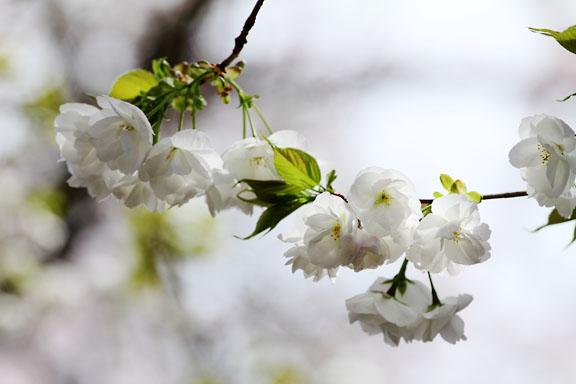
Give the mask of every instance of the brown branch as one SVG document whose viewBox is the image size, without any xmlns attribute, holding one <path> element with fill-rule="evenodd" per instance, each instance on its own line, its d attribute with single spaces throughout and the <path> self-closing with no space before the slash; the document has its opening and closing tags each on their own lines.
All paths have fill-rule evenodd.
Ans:
<svg viewBox="0 0 576 384">
<path fill-rule="evenodd" d="M 527 192 L 523 191 L 522 191 L 517 192 L 503 193 L 498 194 L 482 195 L 482 200 L 500 199 L 505 198 L 523 197 L 528 196 Z M 420 199 L 421 204 L 431 204 L 434 200 L 432 199 Z"/>
<path fill-rule="evenodd" d="M 231 54 L 225 60 L 218 64 L 218 68 L 220 68 L 220 70 L 224 70 L 232 61 L 238 57 L 244 46 L 247 42 L 247 38 L 248 34 L 255 23 L 257 15 L 265 0 L 258 0 L 254 8 L 251 13 L 247 19 L 239 36 L 235 38 L 235 45 L 233 50 Z"/>
</svg>

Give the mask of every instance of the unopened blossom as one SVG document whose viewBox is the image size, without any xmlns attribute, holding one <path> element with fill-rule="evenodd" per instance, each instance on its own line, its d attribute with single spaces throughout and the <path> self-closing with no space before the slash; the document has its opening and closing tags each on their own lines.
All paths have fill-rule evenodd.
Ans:
<svg viewBox="0 0 576 384">
<path fill-rule="evenodd" d="M 246 138 L 235 143 L 227 150 L 222 155 L 224 166 L 236 180 L 248 179 L 257 180 L 282 180 L 274 166 L 274 153 L 269 143 L 262 139 L 254 138 Z M 274 132 L 267 138 L 271 143 L 281 148 L 294 148 L 304 150 L 307 145 L 305 137 L 296 131 L 286 130 Z"/>
<path fill-rule="evenodd" d="M 403 337 L 407 342 L 415 338 L 411 326 L 416 325 L 431 302 L 431 294 L 423 283 L 416 281 L 407 282 L 405 293 L 396 290 L 395 295 L 391 296 L 388 292 L 392 284 L 391 280 L 379 277 L 370 287 L 368 292 L 360 294 L 346 300 L 346 306 L 349 312 L 349 323 L 359 322 L 363 331 L 371 335 L 381 333 L 383 334 L 385 342 L 393 346 L 397 346 Z"/>
<path fill-rule="evenodd" d="M 194 130 L 183 130 L 170 137 L 164 138 L 150 149 L 138 174 L 142 180 L 149 183 L 156 196 L 172 205 L 181 205 L 197 195 L 204 193 L 212 183 L 212 170 L 222 167 L 222 161 L 220 157 L 211 146 L 207 134 Z"/>
<path fill-rule="evenodd" d="M 117 169 L 126 174 L 131 174 L 139 169 L 148 151 L 152 145 L 152 128 L 144 113 L 137 107 L 129 103 L 106 96 L 100 96 L 96 99 L 101 109 L 90 117 L 89 128 L 87 133 L 99 159 L 104 162 L 112 169 Z"/>
<path fill-rule="evenodd" d="M 372 234 L 382 236 L 392 236 L 401 244 L 407 247 L 410 241 L 413 230 L 422 216 L 420 202 L 416 196 L 413 183 L 404 175 L 398 171 L 374 167 L 363 170 L 359 173 L 350 189 L 349 198 L 350 203 L 360 219 L 363 227 Z"/>
<path fill-rule="evenodd" d="M 575 133 L 566 123 L 559 119 L 548 115 L 538 115 L 524 118 L 519 128 L 519 133 L 521 141 L 512 148 L 509 154 L 510 161 L 513 166 L 520 169 L 522 177 L 528 184 L 527 190 L 528 194 L 536 199 L 541 206 L 555 206 L 559 203 L 565 217 L 569 217 L 571 212 L 567 213 L 566 205 L 564 200 L 572 198 L 569 191 L 574 187 L 576 172 L 576 140 Z"/>
<path fill-rule="evenodd" d="M 415 231 L 413 243 L 407 251 L 407 258 L 419 268 L 434 273 L 453 270 L 455 264 L 470 265 L 486 261 L 490 256 L 490 246 L 488 242 L 490 231 L 487 224 L 481 223 L 476 202 L 469 201 L 465 195 L 455 194 L 450 194 L 434 200 L 431 209 L 432 213 L 423 218 Z"/>
</svg>

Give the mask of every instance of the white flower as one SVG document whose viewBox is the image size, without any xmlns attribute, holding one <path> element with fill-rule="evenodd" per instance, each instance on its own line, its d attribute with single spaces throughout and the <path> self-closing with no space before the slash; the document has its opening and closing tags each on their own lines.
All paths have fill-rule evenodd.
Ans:
<svg viewBox="0 0 576 384">
<path fill-rule="evenodd" d="M 362 330 L 371 335 L 379 333 L 383 333 L 385 342 L 396 347 L 402 337 L 407 341 L 412 340 L 414 336 L 410 326 L 417 323 L 431 302 L 431 295 L 424 284 L 418 281 L 408 282 L 404 294 L 397 289 L 394 297 L 387 293 L 391 286 L 391 281 L 383 278 L 378 278 L 369 288 L 368 292 L 354 296 L 346 301 L 346 306 L 349 312 L 349 320 L 351 324 L 359 320 Z"/>
<path fill-rule="evenodd" d="M 359 229 L 356 233 L 355 239 L 356 247 L 355 252 L 350 255 L 350 257 L 345 264 L 356 272 L 366 269 L 371 269 L 376 268 L 386 262 L 391 263 L 398 259 L 405 251 L 405 247 L 400 245 L 389 236 L 383 237 L 373 235 L 364 230 Z"/>
<path fill-rule="evenodd" d="M 170 137 L 164 138 L 150 149 L 138 174 L 143 181 L 149 182 L 152 189 L 158 197 L 172 205 L 182 205 L 192 198 L 204 192 L 212 183 L 212 170 L 223 166 L 220 156 L 211 148 L 207 134 L 193 130 L 183 130 Z"/>
<path fill-rule="evenodd" d="M 302 270 L 304 274 L 305 278 L 312 277 L 315 282 L 321 280 L 324 276 L 328 276 L 333 283 L 338 273 L 339 268 L 338 267 L 326 269 L 311 263 L 307 253 L 307 247 L 301 245 L 297 245 L 285 252 L 284 256 L 289 259 L 286 263 L 286 265 L 292 265 L 292 272 L 294 273 L 298 270 Z"/>
<path fill-rule="evenodd" d="M 73 187 L 86 187 L 89 194 L 97 200 L 102 200 L 109 196 L 111 191 L 109 185 L 111 180 L 122 176 L 121 172 L 113 170 L 96 156 L 96 152 L 89 140 L 90 119 L 100 111 L 96 108 L 86 104 L 75 103 L 61 104 L 60 112 L 55 121 L 56 140 L 60 148 L 61 160 L 65 161 L 71 176 L 67 183 Z"/>
<path fill-rule="evenodd" d="M 133 208 L 142 205 L 152 212 L 161 212 L 166 209 L 166 202 L 158 198 L 154 193 L 148 183 L 143 182 L 135 175 L 124 175 L 112 183 L 110 188 L 114 196 L 118 199 L 123 201 L 128 208 Z"/>
<path fill-rule="evenodd" d="M 527 193 L 536 199 L 541 206 L 554 206 L 563 199 L 570 198 L 569 191 L 573 188 L 576 175 L 576 141 L 575 132 L 563 121 L 554 117 L 545 115 L 537 115 L 524 118 L 519 128 L 519 133 L 521 141 L 512 148 L 509 154 L 510 163 L 516 168 L 520 168 L 522 177 L 528 184 Z M 562 216 L 569 217 L 571 213 Z"/>
<path fill-rule="evenodd" d="M 357 220 L 346 202 L 339 197 L 330 194 L 326 192 L 317 196 L 314 202 L 305 206 L 303 210 L 306 216 L 304 222 L 306 229 L 303 240 L 307 248 L 307 253 L 312 263 L 327 269 L 345 265 L 350 256 L 355 250 L 356 245 L 354 241 L 358 225 Z"/>
<path fill-rule="evenodd" d="M 205 193 L 206 201 L 210 212 L 213 218 L 218 213 L 223 210 L 235 207 L 239 209 L 246 214 L 251 215 L 253 211 L 253 204 L 248 203 L 238 198 L 238 194 L 246 188 L 237 182 L 237 181 L 227 170 L 221 169 L 215 169 L 212 174 L 213 183 L 208 188 Z"/>
<path fill-rule="evenodd" d="M 247 138 L 235 143 L 226 151 L 222 155 L 224 166 L 236 180 L 248 179 L 259 180 L 281 180 L 274 166 L 274 152 L 268 143 L 264 140 L 256 138 Z M 285 148 L 289 147 L 304 150 L 306 147 L 306 139 L 300 133 L 288 130 L 275 132 L 267 138 L 271 143 L 281 148 Z"/>
<path fill-rule="evenodd" d="M 305 274 L 320 276 L 326 274 L 335 276 L 336 270 L 339 266 L 347 266 L 354 257 L 357 248 L 355 239 L 358 228 L 357 220 L 345 201 L 338 197 L 325 192 L 317 196 L 313 202 L 304 206 L 297 211 L 297 227 L 278 236 L 283 241 L 294 244 L 294 248 L 286 252 L 285 256 L 294 259 L 293 268 L 305 270 Z M 311 268 L 318 268 L 316 273 Z"/>
<path fill-rule="evenodd" d="M 147 152 L 152 144 L 152 128 L 144 113 L 137 107 L 127 102 L 100 95 L 97 99 L 98 104 L 102 109 L 92 115 L 89 122 L 90 126 L 87 133 L 99 159 L 104 162 L 112 169 L 117 169 L 126 174 L 133 174 L 141 165 Z"/>
<path fill-rule="evenodd" d="M 407 177 L 398 171 L 372 167 L 359 173 L 350 189 L 349 201 L 360 219 L 363 227 L 370 233 L 381 236 L 393 236 L 398 242 L 407 247 L 410 243 L 412 232 L 422 214 L 420 201 L 416 198 L 414 185 Z"/>
<path fill-rule="evenodd" d="M 419 321 L 411 327 L 412 334 L 414 339 L 426 342 L 432 341 L 438 334 L 449 343 L 454 344 L 460 340 L 466 340 L 464 333 L 464 322 L 456 313 L 468 306 L 472 300 L 472 295 L 464 294 L 457 297 L 448 297 L 442 300 L 442 304 L 434 306 L 431 310 L 430 308 L 423 313 Z"/>
<path fill-rule="evenodd" d="M 483 262 L 490 257 L 490 246 L 487 241 L 490 235 L 490 231 L 487 224 L 481 223 L 476 202 L 469 201 L 465 195 L 453 194 L 436 199 L 432 204 L 432 213 L 424 217 L 416 229 L 413 243 L 407 251 L 407 258 L 419 268 L 434 273 L 453 270 L 453 263 L 467 265 Z"/>
<path fill-rule="evenodd" d="M 426 342 L 432 341 L 439 333 L 444 340 L 453 344 L 460 340 L 465 340 L 463 321 L 456 313 L 468 306 L 472 299 L 471 295 L 463 295 L 445 298 L 440 304 L 432 305 L 432 295 L 429 289 L 419 281 L 406 281 L 406 289 L 403 294 L 398 288 L 394 293 L 394 297 L 388 293 L 392 285 L 392 281 L 379 277 L 370 287 L 368 292 L 354 296 L 346 301 L 350 323 L 359 322 L 363 331 L 371 335 L 380 333 L 384 335 L 385 342 L 396 347 L 403 338 L 407 343 L 417 339 Z"/>
</svg>

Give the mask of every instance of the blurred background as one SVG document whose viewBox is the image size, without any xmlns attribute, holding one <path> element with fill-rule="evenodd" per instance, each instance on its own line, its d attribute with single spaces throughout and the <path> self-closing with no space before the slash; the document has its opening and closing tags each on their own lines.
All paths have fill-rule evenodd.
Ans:
<svg viewBox="0 0 576 384">
<path fill-rule="evenodd" d="M 526 198 L 482 202 L 481 217 L 492 228 L 492 259 L 455 275 L 435 279 L 440 297 L 469 293 L 475 300 L 463 313 L 468 340 L 453 346 L 441 340 L 390 347 L 378 336 L 366 336 L 356 324 L 349 326 L 344 300 L 366 290 L 377 276 L 393 277 L 400 266 L 396 264 L 358 273 L 343 270 L 335 283 L 306 281 L 300 273 L 293 275 L 282 256 L 288 247 L 275 236 L 293 225 L 290 217 L 266 237 L 243 241 L 233 237 L 250 233 L 257 219 L 231 210 L 212 220 L 202 198 L 162 215 L 127 209 L 111 199 L 98 204 L 81 189 L 69 188 L 54 140 L 53 121 L 63 101 L 91 102 L 87 95 L 107 94 L 116 76 L 133 68 L 149 68 L 153 58 L 166 57 L 173 64 L 182 60 L 219 62 L 228 55 L 255 0 L 0 0 L 0 384 L 182 383 L 190 384 L 457 383 L 567 383 L 576 381 L 576 246 L 567 247 L 575 231 L 573 222 L 530 233 L 546 221 L 549 210 Z M 508 164 L 507 153 L 518 140 L 517 129 L 521 118 L 539 113 L 553 114 L 576 128 L 576 101 L 555 102 L 576 91 L 576 58 L 552 39 L 529 32 L 528 27 L 562 30 L 576 23 L 576 3 L 570 0 L 397 1 L 381 0 L 267 0 L 240 57 L 249 63 L 238 81 L 247 92 L 261 95 L 260 106 L 274 130 L 291 129 L 304 133 L 324 172 L 337 169 L 336 189 L 345 194 L 357 173 L 370 165 L 398 169 L 413 180 L 422 199 L 441 189 L 438 176 L 445 172 L 483 194 L 526 190 L 518 171 Z M 219 152 L 241 137 L 242 113 L 208 92 L 208 109 L 199 115 L 199 128 L 208 133 Z M 411 268 L 408 277 L 424 280 L 425 276 Z"/>
</svg>

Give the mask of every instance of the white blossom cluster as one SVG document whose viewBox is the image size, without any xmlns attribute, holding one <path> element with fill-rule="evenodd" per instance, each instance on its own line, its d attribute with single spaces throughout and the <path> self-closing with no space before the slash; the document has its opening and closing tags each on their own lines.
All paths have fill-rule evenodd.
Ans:
<svg viewBox="0 0 576 384">
<path fill-rule="evenodd" d="M 523 119 L 519 128 L 519 134 L 521 141 L 512 148 L 509 154 L 510 163 L 515 167 L 520 169 L 522 178 L 526 181 L 528 195 L 536 199 L 540 206 L 555 207 L 560 215 L 566 218 L 570 217 L 576 205 L 576 189 L 575 185 L 576 171 L 576 138 L 575 133 L 566 123 L 559 119 L 548 115 L 537 115 L 531 117 L 527 117 Z"/>
<path fill-rule="evenodd" d="M 68 182 L 72 187 L 86 187 L 90 195 L 99 201 L 112 195 L 129 207 L 144 205 L 151 211 L 161 211 L 169 206 L 180 206 L 196 196 L 204 196 L 212 216 L 232 206 L 251 214 L 253 205 L 239 195 L 246 192 L 246 186 L 239 180 L 283 181 L 274 164 L 274 147 L 306 150 L 305 137 L 293 131 L 279 131 L 262 140 L 250 137 L 236 142 L 220 156 L 212 147 L 206 133 L 187 129 L 155 141 L 152 126 L 142 111 L 132 104 L 106 96 L 97 97 L 98 108 L 84 104 L 64 104 L 55 122 L 56 138 L 71 176 Z M 424 216 L 412 182 L 399 171 L 371 166 L 358 174 L 346 197 L 328 192 L 318 193 L 314 200 L 297 210 L 297 227 L 280 235 L 280 239 L 293 245 L 285 254 L 293 272 L 299 270 L 316 281 L 328 276 L 333 282 L 340 267 L 348 267 L 357 272 L 397 261 L 403 254 L 419 269 L 433 273 L 452 272 L 459 265 L 470 265 L 488 260 L 490 253 L 488 225 L 480 222 L 477 204 L 464 195 L 452 194 L 436 199 Z M 451 343 L 464 338 L 462 320 L 455 314 L 472 300 L 468 294 L 439 301 L 420 283 L 403 279 L 407 285 L 405 291 L 382 279 L 377 280 L 367 293 L 356 296 L 347 301 L 351 322 L 358 321 L 367 333 L 382 332 L 387 343 L 397 345 L 400 339 L 430 341 L 438 334 Z"/>
<path fill-rule="evenodd" d="M 316 281 L 327 275 L 333 280 L 339 267 L 348 267 L 356 271 L 368 268 L 376 268 L 382 264 L 394 262 L 403 254 L 420 269 L 435 273 L 454 270 L 454 264 L 469 265 L 486 261 L 490 255 L 490 246 L 487 241 L 490 235 L 488 225 L 480 222 L 477 203 L 468 200 L 466 196 L 453 194 L 436 199 L 432 204 L 432 212 L 422 219 L 421 205 L 415 194 L 414 186 L 407 177 L 398 171 L 372 167 L 360 172 L 351 188 L 348 203 L 341 197 L 326 192 L 317 196 L 315 201 L 298 210 L 297 228 L 279 235 L 280 239 L 295 245 L 285 254 L 294 271 L 301 269 L 306 277 L 313 276 Z"/>
<path fill-rule="evenodd" d="M 443 300 L 441 305 L 430 305 L 431 292 L 421 281 L 411 281 L 407 283 L 405 292 L 397 292 L 394 297 L 387 293 L 391 285 L 391 280 L 380 278 L 373 283 L 368 292 L 354 296 L 346 301 L 346 306 L 349 312 L 349 318 L 351 323 L 358 321 L 365 332 L 369 334 L 383 333 L 385 342 L 396 347 L 402 338 L 407 342 L 418 340 L 426 342 L 432 341 L 438 334 L 449 343 L 453 344 L 460 340 L 466 340 L 464 333 L 464 323 L 457 313 L 466 307 L 472 300 L 472 296 L 466 294 L 455 297 L 448 297 Z"/>
<path fill-rule="evenodd" d="M 279 235 L 280 239 L 294 245 L 285 254 L 293 271 L 302 270 L 305 277 L 313 277 L 316 282 L 327 275 L 333 282 L 340 267 L 348 267 L 357 271 L 393 262 L 403 254 L 419 269 L 433 273 L 454 271 L 456 265 L 469 265 L 482 262 L 490 258 L 489 229 L 487 224 L 481 223 L 476 202 L 469 201 L 465 195 L 453 194 L 436 199 L 432 204 L 430 213 L 424 217 L 412 182 L 398 171 L 372 167 L 359 173 L 350 189 L 347 202 L 343 197 L 324 193 L 298 211 L 297 228 Z M 349 299 L 346 304 L 351 322 L 359 321 L 363 330 L 370 334 L 383 332 L 386 343 L 397 346 L 400 339 L 430 341 L 438 334 L 451 343 L 465 338 L 463 321 L 455 314 L 467 306 L 472 298 L 468 295 L 462 295 L 457 298 L 448 298 L 434 306 L 432 294 L 419 282 L 409 282 L 403 295 L 398 289 L 393 297 L 387 293 L 392 283 L 379 278 L 367 292 Z"/>
<path fill-rule="evenodd" d="M 67 183 L 74 187 L 85 187 L 91 196 L 100 201 L 112 195 L 129 207 L 143 205 L 152 211 L 162 211 L 168 206 L 181 205 L 197 196 L 205 196 L 212 216 L 224 209 L 236 207 L 247 213 L 252 213 L 252 205 L 238 199 L 237 194 L 243 187 L 236 182 L 242 179 L 268 180 L 280 178 L 273 167 L 273 151 L 267 142 L 253 138 L 245 139 L 237 142 L 220 156 L 211 146 L 207 134 L 196 130 L 182 130 L 169 137 L 163 138 L 153 145 L 153 130 L 144 113 L 133 104 L 101 95 L 97 100 L 99 108 L 87 104 L 69 103 L 61 106 L 59 115 L 55 121 L 56 139 L 61 151 L 61 159 L 65 161 L 71 176 Z M 302 148 L 306 145 L 304 137 L 293 131 L 280 131 L 268 137 L 271 142 L 280 147 Z"/>
</svg>

